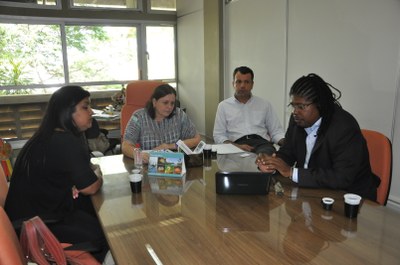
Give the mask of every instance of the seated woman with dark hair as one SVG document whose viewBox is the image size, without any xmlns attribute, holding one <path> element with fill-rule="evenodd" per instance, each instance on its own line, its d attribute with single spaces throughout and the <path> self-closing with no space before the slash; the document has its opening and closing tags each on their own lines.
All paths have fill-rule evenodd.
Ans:
<svg viewBox="0 0 400 265">
<path fill-rule="evenodd" d="M 181 140 L 190 148 L 197 146 L 201 139 L 200 135 L 197 132 L 195 126 L 184 111 L 176 106 L 176 90 L 168 84 L 164 84 L 157 87 L 147 103 L 145 108 L 137 110 L 132 116 L 127 125 L 122 144 L 122 153 L 127 156 L 133 158 L 134 149 L 137 143 L 144 150 L 163 150 L 165 149 L 176 150 L 176 141 Z M 146 164 L 148 161 L 148 157 L 145 153 L 143 160 Z"/>
<path fill-rule="evenodd" d="M 100 224 L 94 212 L 89 195 L 95 194 L 101 187 L 103 183 L 101 169 L 91 164 L 87 145 L 83 135 L 85 130 L 91 127 L 93 111 L 90 106 L 90 93 L 79 86 L 65 86 L 56 91 L 51 97 L 45 114 L 39 128 L 23 147 L 17 158 L 11 178 L 9 189 L 5 204 L 5 210 L 12 221 L 23 219 L 29 219 L 35 216 L 56 218 L 57 222 L 48 224 L 49 229 L 53 232 L 60 242 L 75 244 L 85 242 L 90 242 L 96 245 L 99 252 L 91 253 L 102 263 L 108 250 L 108 246 Z"/>
</svg>

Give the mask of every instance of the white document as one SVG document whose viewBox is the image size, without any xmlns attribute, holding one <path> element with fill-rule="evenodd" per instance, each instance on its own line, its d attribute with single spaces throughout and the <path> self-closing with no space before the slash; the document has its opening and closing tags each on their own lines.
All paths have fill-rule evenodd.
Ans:
<svg viewBox="0 0 400 265">
<path fill-rule="evenodd" d="M 234 145 L 229 143 L 230 144 L 218 144 L 212 145 L 212 149 L 216 149 L 217 150 L 217 154 L 222 154 L 220 155 L 227 154 L 232 154 L 245 152 L 245 151 L 239 148 Z"/>
</svg>

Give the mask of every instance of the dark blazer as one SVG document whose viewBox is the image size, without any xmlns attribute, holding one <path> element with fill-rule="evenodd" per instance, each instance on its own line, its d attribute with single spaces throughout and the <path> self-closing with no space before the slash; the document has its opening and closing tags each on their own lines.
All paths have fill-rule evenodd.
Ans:
<svg viewBox="0 0 400 265">
<path fill-rule="evenodd" d="M 366 142 L 362 135 L 359 125 L 353 116 L 349 113 L 341 108 L 336 106 L 329 125 L 323 134 L 319 134 L 311 154 L 307 169 L 303 169 L 306 152 L 306 146 L 305 141 L 307 134 L 303 127 L 298 127 L 291 117 L 285 139 L 285 143 L 276 154 L 288 164 L 292 166 L 296 163 L 298 170 L 298 185 L 302 187 L 319 187 L 345 190 L 375 201 L 377 187 L 380 182 L 379 178 L 372 173 L 369 161 L 369 156 Z"/>
</svg>

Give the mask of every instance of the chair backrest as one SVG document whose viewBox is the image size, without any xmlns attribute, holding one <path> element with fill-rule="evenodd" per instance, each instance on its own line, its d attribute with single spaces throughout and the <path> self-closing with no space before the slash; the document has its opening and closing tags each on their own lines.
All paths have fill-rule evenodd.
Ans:
<svg viewBox="0 0 400 265">
<path fill-rule="evenodd" d="M 27 264 L 27 262 L 22 251 L 18 238 L 14 229 L 7 215 L 2 207 L 0 207 L 0 243 L 1 247 L 0 256 L 0 264 L 7 264 L 18 265 Z"/>
<path fill-rule="evenodd" d="M 4 207 L 5 200 L 8 192 L 8 184 L 5 173 L 1 165 L 0 166 L 0 206 L 3 207 Z"/>
<path fill-rule="evenodd" d="M 125 102 L 121 110 L 120 125 L 121 135 L 121 139 L 123 139 L 124 134 L 126 126 L 134 111 L 141 108 L 145 107 L 146 104 L 150 98 L 156 87 L 166 83 L 159 81 L 143 80 L 134 81 L 129 83 L 126 88 L 125 95 Z"/>
<path fill-rule="evenodd" d="M 386 205 L 389 194 L 391 182 L 392 172 L 392 149 L 390 140 L 386 136 L 379 132 L 365 129 L 361 129 L 362 133 L 367 143 L 371 168 L 373 173 L 378 176 L 381 180 L 380 186 L 378 187 L 377 194 L 377 202 L 382 205 Z"/>
</svg>

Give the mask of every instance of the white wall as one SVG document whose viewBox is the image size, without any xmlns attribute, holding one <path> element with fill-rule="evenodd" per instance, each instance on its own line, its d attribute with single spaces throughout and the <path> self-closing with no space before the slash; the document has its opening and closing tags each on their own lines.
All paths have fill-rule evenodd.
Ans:
<svg viewBox="0 0 400 265">
<path fill-rule="evenodd" d="M 178 44 L 177 44 L 179 52 L 178 57 L 179 74 L 178 79 L 179 98 L 183 107 L 186 107 L 187 113 L 196 126 L 196 128 L 200 134 L 205 134 L 205 122 L 204 115 L 205 111 L 204 94 L 205 81 L 204 72 L 204 55 L 203 4 L 203 0 L 177 0 L 178 18 L 177 30 Z"/>
<path fill-rule="evenodd" d="M 343 95 L 340 101 L 344 107 L 354 115 L 362 128 L 368 128 L 382 132 L 394 142 L 394 164 L 392 185 L 389 199 L 400 203 L 400 179 L 399 152 L 400 138 L 394 137 L 400 133 L 399 117 L 393 116 L 396 108 L 399 75 L 400 33 L 400 0 L 288 0 L 284 1 L 274 0 L 234 0 L 225 6 L 226 54 L 226 74 L 225 97 L 232 96 L 231 81 L 231 72 L 237 65 L 249 65 L 256 73 L 254 93 L 271 101 L 286 128 L 288 114 L 285 107 L 288 102 L 287 95 L 292 83 L 302 75 L 314 72 L 322 76 L 325 80 L 341 90 Z"/>
<path fill-rule="evenodd" d="M 291 0 L 289 6 L 289 18 L 288 75 L 288 84 L 292 84 L 299 76 L 312 72 L 320 74 L 325 80 L 341 90 L 343 95 L 340 101 L 344 107 L 354 115 L 362 127 L 380 131 L 389 137 L 391 136 L 396 89 L 396 77 L 398 70 L 398 55 L 400 44 L 400 2 L 392 0 L 350 0 L 346 1 L 338 0 L 303 0 L 299 1 Z"/>
<path fill-rule="evenodd" d="M 286 107 L 283 103 L 286 97 L 285 84 L 285 64 L 286 42 L 285 33 L 286 23 L 285 12 L 286 6 L 285 1 L 277 0 L 243 0 L 231 2 L 225 9 L 225 36 L 224 41 L 226 61 L 225 68 L 225 98 L 232 96 L 235 93 L 232 85 L 233 77 L 233 70 L 238 66 L 249 66 L 255 73 L 253 92 L 254 94 L 268 99 L 272 104 L 280 119 L 283 120 L 284 114 Z"/>
</svg>

